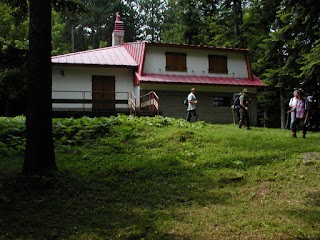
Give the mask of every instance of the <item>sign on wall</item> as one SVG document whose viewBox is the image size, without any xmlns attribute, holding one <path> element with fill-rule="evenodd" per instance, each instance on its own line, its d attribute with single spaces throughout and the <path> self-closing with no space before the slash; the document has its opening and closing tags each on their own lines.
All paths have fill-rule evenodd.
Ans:
<svg viewBox="0 0 320 240">
<path fill-rule="evenodd" d="M 213 97 L 212 100 L 213 106 L 230 106 L 231 100 L 231 98 L 229 97 Z"/>
</svg>

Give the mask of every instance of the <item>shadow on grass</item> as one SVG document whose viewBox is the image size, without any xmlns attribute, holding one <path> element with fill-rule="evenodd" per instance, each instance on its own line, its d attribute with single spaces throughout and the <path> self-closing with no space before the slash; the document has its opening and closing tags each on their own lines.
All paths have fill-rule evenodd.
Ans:
<svg viewBox="0 0 320 240">
<path fill-rule="evenodd" d="M 0 239 L 133 239 L 192 239 L 192 236 L 178 235 L 175 231 L 171 232 L 174 222 L 183 221 L 183 215 L 178 211 L 188 207 L 210 204 L 228 204 L 228 200 L 232 197 L 232 192 L 223 189 L 231 183 L 235 188 L 243 182 L 239 177 L 234 181 L 223 177 L 214 179 L 210 176 L 206 176 L 198 170 L 180 165 L 167 169 L 154 169 L 149 166 L 144 166 L 134 169 L 129 169 L 116 167 L 108 170 L 90 171 L 86 174 L 79 175 L 72 172 L 60 172 L 56 178 L 48 179 L 41 179 L 35 184 L 23 180 L 18 182 L 13 181 L 14 177 L 9 175 L 3 179 L 2 190 L 1 204 Z"/>
<path fill-rule="evenodd" d="M 302 204 L 301 208 L 288 211 L 288 214 L 293 217 L 298 218 L 303 220 L 303 222 L 307 224 L 319 232 L 320 218 L 320 193 L 319 191 L 315 191 L 310 193 L 306 196 L 308 200 L 307 203 L 308 207 L 309 205 L 316 207 L 311 210 L 312 209 L 304 209 Z M 295 239 L 302 240 L 320 240 L 320 234 L 319 234 L 315 236 L 307 236 L 302 232 L 296 235 L 298 235 Z"/>
<path fill-rule="evenodd" d="M 207 161 L 199 166 L 201 168 L 222 169 L 225 168 L 246 170 L 252 167 L 263 166 L 279 162 L 286 160 L 287 159 L 283 156 L 279 156 L 279 155 L 280 154 L 276 153 L 274 154 L 270 154 L 263 156 L 238 156 L 235 154 L 232 156 L 228 155 L 227 157 L 223 157 L 218 160 Z"/>
<path fill-rule="evenodd" d="M 289 215 L 293 217 L 301 219 L 305 223 L 307 224 L 314 229 L 314 232 L 318 232 L 319 233 L 320 213 L 320 211 L 319 209 L 315 210 L 307 210 L 302 208 L 300 209 L 295 209 L 288 212 Z M 320 234 L 316 235 L 317 236 L 310 236 L 308 235 L 304 232 L 299 231 L 294 235 L 296 235 L 295 239 L 302 240 L 320 240 Z"/>
</svg>

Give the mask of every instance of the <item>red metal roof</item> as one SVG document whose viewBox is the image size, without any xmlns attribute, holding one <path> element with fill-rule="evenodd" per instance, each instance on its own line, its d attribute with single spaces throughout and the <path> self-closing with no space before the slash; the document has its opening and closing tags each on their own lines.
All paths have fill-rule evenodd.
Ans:
<svg viewBox="0 0 320 240">
<path fill-rule="evenodd" d="M 179 75 L 157 74 L 143 74 L 143 70 L 147 45 L 148 46 L 177 47 L 188 48 L 194 48 L 206 50 L 210 49 L 210 50 L 247 52 L 247 49 L 225 48 L 219 48 L 207 46 L 193 45 L 158 43 L 136 42 L 110 47 L 102 48 L 86 51 L 78 52 L 62 55 L 52 57 L 52 63 L 55 64 L 86 65 L 91 65 L 123 67 L 128 67 L 137 68 L 135 81 L 137 85 L 140 82 L 165 83 L 192 84 L 224 85 L 264 87 L 264 83 L 257 77 L 253 75 L 253 79 L 247 78 L 214 77 L 204 76 Z"/>
<path fill-rule="evenodd" d="M 239 78 L 217 77 L 201 76 L 179 75 L 156 74 L 147 74 L 142 76 L 138 74 L 136 74 L 136 76 L 140 82 L 164 83 L 190 84 L 198 84 L 219 85 L 223 85 L 244 86 L 248 86 L 263 87 L 264 85 L 260 79 L 258 77 L 254 76 L 252 80 L 248 78 Z"/>
<path fill-rule="evenodd" d="M 101 65 L 106 66 L 106 65 L 110 66 L 133 67 L 138 67 L 138 63 L 137 63 L 123 45 L 119 46 L 109 47 L 85 51 L 72 53 L 63 55 L 55 56 L 51 58 L 52 63 L 57 64 L 64 64 L 85 65 Z"/>
<path fill-rule="evenodd" d="M 146 42 L 134 42 L 130 43 L 125 43 L 124 46 L 125 48 L 130 54 L 133 58 L 138 64 L 138 68 L 137 72 L 141 75 L 143 70 L 144 64 L 146 46 Z"/>
</svg>

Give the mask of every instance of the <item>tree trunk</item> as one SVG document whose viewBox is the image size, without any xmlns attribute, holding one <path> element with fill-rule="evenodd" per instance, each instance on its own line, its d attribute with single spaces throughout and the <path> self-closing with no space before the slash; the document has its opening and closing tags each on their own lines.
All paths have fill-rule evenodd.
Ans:
<svg viewBox="0 0 320 240">
<path fill-rule="evenodd" d="M 266 122 L 268 117 L 267 110 L 265 109 L 263 114 L 264 118 L 263 127 L 266 128 L 267 127 L 267 123 Z"/>
<path fill-rule="evenodd" d="M 52 128 L 52 105 L 51 101 L 52 81 L 51 56 L 51 1 L 41 0 L 30 0 L 30 16 L 29 39 L 29 62 L 27 88 L 27 103 L 26 126 L 26 142 L 25 157 L 22 172 L 27 175 L 32 175 L 36 174 L 47 175 L 51 173 L 57 169 L 55 161 Z"/>
<path fill-rule="evenodd" d="M 280 103 L 281 119 L 281 129 L 284 129 L 286 124 L 285 125 L 286 121 L 285 106 L 283 93 L 281 89 L 280 92 Z"/>
<path fill-rule="evenodd" d="M 242 46 L 243 44 L 241 38 L 240 26 L 241 26 L 243 22 L 242 17 L 243 19 L 242 8 L 242 0 L 233 0 L 232 10 L 233 12 L 233 25 L 234 39 L 239 42 L 237 47 L 244 47 Z"/>
<path fill-rule="evenodd" d="M 74 31 L 74 24 L 72 21 L 71 26 L 71 46 L 72 44 L 71 49 L 72 47 L 71 52 L 75 52 L 75 46 Z"/>
<path fill-rule="evenodd" d="M 4 116 L 8 116 L 9 112 L 9 97 L 8 95 L 9 91 L 6 84 L 5 83 L 4 90 L 5 88 L 4 93 L 4 97 L 3 95 L 4 103 Z"/>
<path fill-rule="evenodd" d="M 239 25 L 240 23 L 238 21 L 239 17 L 238 16 L 239 13 L 238 12 L 237 0 L 234 0 L 233 3 L 232 7 L 233 13 L 233 30 L 235 39 L 237 39 L 239 35 Z"/>
</svg>

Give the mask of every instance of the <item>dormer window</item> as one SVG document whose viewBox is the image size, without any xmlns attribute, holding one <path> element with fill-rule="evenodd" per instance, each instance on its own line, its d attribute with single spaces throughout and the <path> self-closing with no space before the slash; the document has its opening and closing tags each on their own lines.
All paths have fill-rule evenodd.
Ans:
<svg viewBox="0 0 320 240">
<path fill-rule="evenodd" d="M 185 72 L 187 71 L 186 62 L 186 53 L 174 52 L 167 52 L 165 53 L 166 57 L 166 71 L 181 71 Z"/>
<path fill-rule="evenodd" d="M 209 73 L 213 73 L 226 74 L 228 73 L 227 62 L 227 56 L 219 55 L 210 55 L 208 56 L 209 64 Z"/>
</svg>

